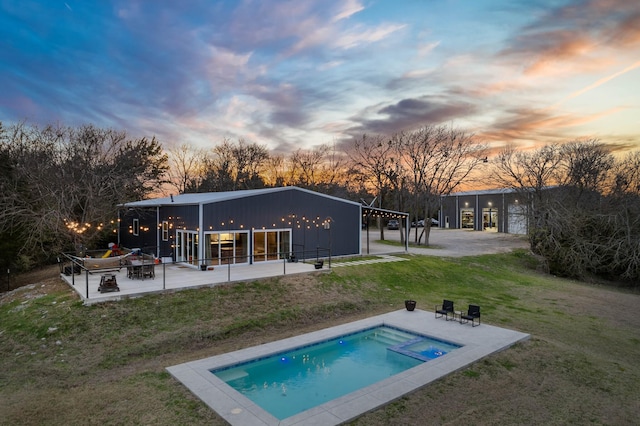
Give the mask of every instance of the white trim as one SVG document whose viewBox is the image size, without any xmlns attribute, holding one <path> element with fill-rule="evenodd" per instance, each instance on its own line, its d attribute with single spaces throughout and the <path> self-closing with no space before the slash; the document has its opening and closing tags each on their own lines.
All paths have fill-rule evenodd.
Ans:
<svg viewBox="0 0 640 426">
<path fill-rule="evenodd" d="M 261 189 L 245 190 L 218 192 L 181 194 L 168 197 L 145 200 L 122 204 L 123 207 L 149 207 L 164 206 L 187 205 L 199 205 L 210 204 L 225 201 L 287 191 L 298 191 L 337 201 L 360 206 L 360 203 L 316 192 L 306 189 L 293 186 L 287 187 L 267 188 Z"/>
</svg>

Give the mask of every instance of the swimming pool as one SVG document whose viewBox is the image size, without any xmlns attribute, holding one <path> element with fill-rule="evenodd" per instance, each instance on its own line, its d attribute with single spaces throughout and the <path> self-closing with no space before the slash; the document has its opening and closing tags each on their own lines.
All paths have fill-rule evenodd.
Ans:
<svg viewBox="0 0 640 426">
<path fill-rule="evenodd" d="M 347 323 L 254 346 L 250 346 L 231 352 L 223 353 L 167 367 L 167 371 L 190 391 L 231 425 L 238 426 L 258 425 L 263 426 L 289 426 L 305 424 L 316 424 L 326 426 L 339 425 L 354 419 L 367 412 L 385 405 L 436 380 L 461 369 L 493 353 L 503 350 L 517 342 L 528 339 L 528 334 L 493 326 L 483 322 L 481 327 L 468 327 L 457 322 L 435 319 L 433 313 L 417 309 L 412 312 L 402 309 Z M 212 373 L 219 370 L 294 350 L 373 328 L 382 325 L 401 329 L 423 336 L 429 336 L 461 345 L 459 349 L 429 361 L 350 393 L 284 419 L 277 418 Z M 409 343 L 403 349 L 422 351 L 420 347 L 411 348 Z"/>
<path fill-rule="evenodd" d="M 414 367 L 432 359 L 436 359 L 461 346 L 389 326 L 379 326 L 264 358 L 210 371 L 219 378 L 278 419 L 283 419 L 360 389 Z"/>
</svg>

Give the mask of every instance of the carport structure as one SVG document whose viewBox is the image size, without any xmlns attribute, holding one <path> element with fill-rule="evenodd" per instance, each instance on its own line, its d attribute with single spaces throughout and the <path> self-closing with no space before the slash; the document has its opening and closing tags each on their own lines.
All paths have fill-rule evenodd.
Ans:
<svg viewBox="0 0 640 426">
<path fill-rule="evenodd" d="M 366 253 L 369 254 L 369 225 L 371 217 L 375 218 L 394 219 L 399 220 L 402 225 L 400 229 L 403 234 L 404 245 L 405 251 L 408 251 L 409 225 L 409 213 L 402 212 L 367 206 L 362 206 L 362 223 L 366 225 Z"/>
</svg>

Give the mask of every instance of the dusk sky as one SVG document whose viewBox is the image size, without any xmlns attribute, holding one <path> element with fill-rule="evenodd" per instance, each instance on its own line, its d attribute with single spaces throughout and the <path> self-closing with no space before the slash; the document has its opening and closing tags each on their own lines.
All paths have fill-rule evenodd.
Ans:
<svg viewBox="0 0 640 426">
<path fill-rule="evenodd" d="M 340 143 L 361 134 L 389 134 L 430 124 L 447 124 L 473 132 L 496 149 L 511 142 L 523 148 L 575 139 L 596 138 L 618 150 L 640 149 L 640 2 L 636 0 L 293 0 L 287 1 L 137 0 L 64 1 L 0 0 L 0 119 L 5 125 L 25 120 L 31 124 L 93 125 L 126 130 L 132 136 L 156 136 L 165 147 L 185 143 L 208 148 L 226 138 L 264 144 L 271 150 L 284 153 L 325 143 Z"/>
</svg>

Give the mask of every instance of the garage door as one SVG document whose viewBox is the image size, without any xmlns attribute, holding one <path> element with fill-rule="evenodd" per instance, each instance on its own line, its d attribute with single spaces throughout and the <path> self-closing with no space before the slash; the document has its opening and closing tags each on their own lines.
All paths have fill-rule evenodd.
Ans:
<svg viewBox="0 0 640 426">
<path fill-rule="evenodd" d="M 510 204 L 508 207 L 508 228 L 507 232 L 513 234 L 527 234 L 527 207 L 519 204 Z"/>
</svg>

